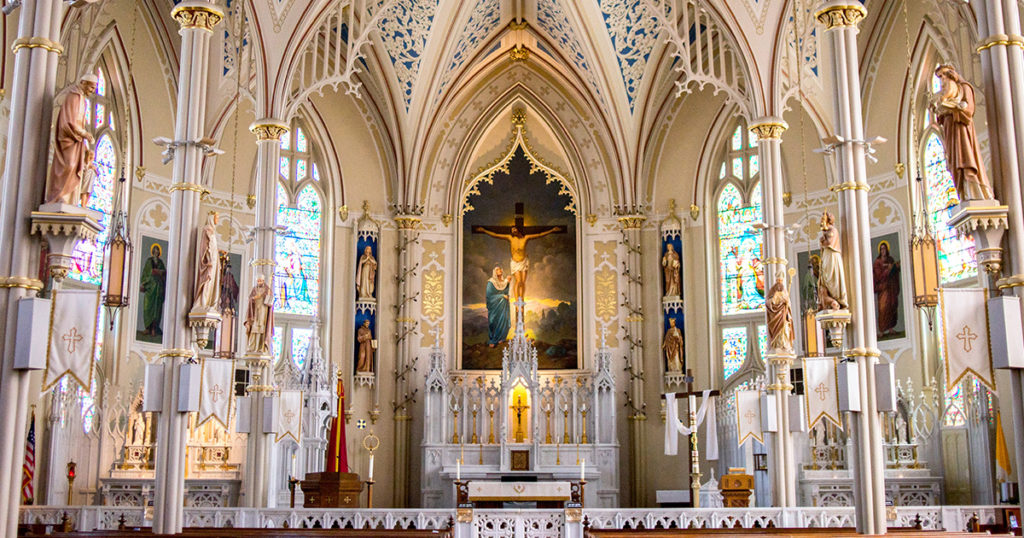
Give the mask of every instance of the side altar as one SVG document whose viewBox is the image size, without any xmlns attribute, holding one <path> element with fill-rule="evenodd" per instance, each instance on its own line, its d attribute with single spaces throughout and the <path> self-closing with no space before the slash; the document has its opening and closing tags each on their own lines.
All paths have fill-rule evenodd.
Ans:
<svg viewBox="0 0 1024 538">
<path fill-rule="evenodd" d="M 425 425 L 422 472 L 423 506 L 427 508 L 449 508 L 456 505 L 456 481 L 473 483 L 500 482 L 536 483 L 539 488 L 586 479 L 584 505 L 595 508 L 618 506 L 619 479 L 618 472 L 619 446 L 617 442 L 611 354 L 602 337 L 592 370 L 539 372 L 536 349 L 526 336 L 521 315 L 517 315 L 514 336 L 504 347 L 501 372 L 448 370 L 446 358 L 437 337 L 430 354 L 430 365 L 426 380 Z M 521 314 L 524 303 L 520 301 L 515 305 Z"/>
</svg>

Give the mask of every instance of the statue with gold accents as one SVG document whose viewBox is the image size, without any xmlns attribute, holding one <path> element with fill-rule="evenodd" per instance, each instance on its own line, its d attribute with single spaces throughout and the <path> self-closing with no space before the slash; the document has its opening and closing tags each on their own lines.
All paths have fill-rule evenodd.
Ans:
<svg viewBox="0 0 1024 538">
<path fill-rule="evenodd" d="M 840 237 L 834 223 L 834 217 L 827 211 L 822 214 L 820 227 L 821 233 L 819 244 L 821 249 L 818 282 L 818 308 L 825 311 L 847 309 L 848 305 L 846 282 L 842 255 L 840 249 Z"/>
<path fill-rule="evenodd" d="M 961 202 L 993 199 L 994 195 L 985 170 L 975 128 L 974 116 L 976 111 L 975 90 L 951 65 L 941 65 L 935 70 L 935 74 L 941 81 L 941 89 L 936 95 L 930 106 L 942 138 L 947 167 L 951 175 Z"/>
</svg>

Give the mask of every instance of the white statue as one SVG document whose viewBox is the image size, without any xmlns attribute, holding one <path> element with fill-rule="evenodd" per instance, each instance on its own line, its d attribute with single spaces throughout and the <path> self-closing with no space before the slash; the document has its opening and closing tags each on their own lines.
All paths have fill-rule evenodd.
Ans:
<svg viewBox="0 0 1024 538">
<path fill-rule="evenodd" d="M 194 299 L 191 312 L 217 312 L 219 307 L 221 286 L 220 255 L 216 227 L 220 219 L 216 212 L 210 212 L 204 226 L 200 229 L 197 245 Z"/>
<path fill-rule="evenodd" d="M 373 256 L 371 246 L 367 245 L 364 250 L 363 254 L 359 260 L 356 278 L 357 294 L 358 300 L 374 300 L 375 282 L 378 264 L 376 260 Z"/>
</svg>

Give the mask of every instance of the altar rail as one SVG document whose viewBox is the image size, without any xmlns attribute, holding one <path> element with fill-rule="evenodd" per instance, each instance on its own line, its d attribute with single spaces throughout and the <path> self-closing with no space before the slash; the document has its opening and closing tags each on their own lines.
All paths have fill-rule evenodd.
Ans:
<svg viewBox="0 0 1024 538">
<path fill-rule="evenodd" d="M 520 537 L 551 538 L 566 536 L 582 536 L 582 520 L 567 521 L 564 510 L 474 510 L 471 521 L 455 522 L 458 514 L 453 509 L 319 509 L 185 508 L 184 526 L 204 528 L 324 528 L 443 529 L 455 523 L 455 536 L 461 538 Z M 582 509 L 582 517 L 595 529 L 718 528 L 764 528 L 768 527 L 807 528 L 854 527 L 854 508 L 829 508 L 799 507 L 792 508 L 614 509 Z M 127 527 L 149 526 L 142 508 L 102 506 L 30 506 L 21 508 L 21 523 L 59 525 L 66 514 L 74 531 L 116 530 L 122 520 Z M 997 524 L 999 505 L 964 506 L 896 507 L 896 520 L 889 523 L 894 527 L 913 527 L 919 521 L 923 530 L 963 531 L 971 517 L 977 513 L 980 525 Z"/>
</svg>

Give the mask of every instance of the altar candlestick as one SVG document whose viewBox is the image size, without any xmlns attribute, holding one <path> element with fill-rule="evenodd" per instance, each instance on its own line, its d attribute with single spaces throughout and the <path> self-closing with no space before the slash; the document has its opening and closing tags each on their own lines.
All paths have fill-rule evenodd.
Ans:
<svg viewBox="0 0 1024 538">
<path fill-rule="evenodd" d="M 585 480 L 585 459 L 581 459 L 580 472 L 580 479 L 581 481 Z"/>
<path fill-rule="evenodd" d="M 457 460 L 456 477 L 456 482 L 461 481 L 461 458 Z"/>
<path fill-rule="evenodd" d="M 371 453 L 369 457 L 368 480 L 372 482 L 373 481 L 374 469 L 374 455 Z"/>
<path fill-rule="evenodd" d="M 292 476 L 298 476 L 297 469 L 297 465 L 296 454 L 292 453 L 291 458 Z"/>
</svg>

